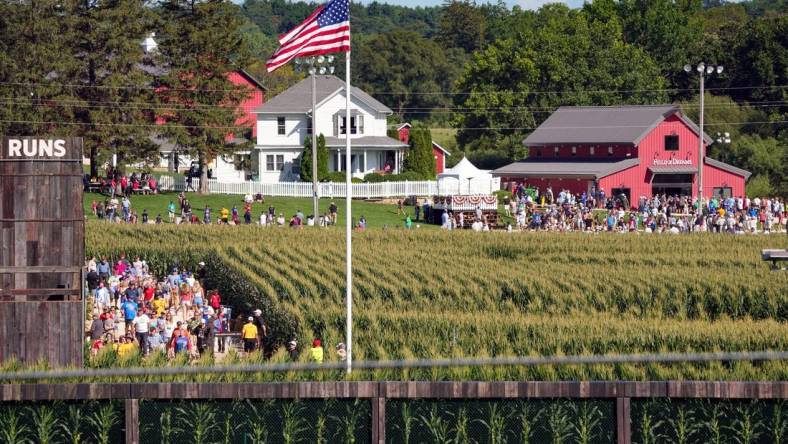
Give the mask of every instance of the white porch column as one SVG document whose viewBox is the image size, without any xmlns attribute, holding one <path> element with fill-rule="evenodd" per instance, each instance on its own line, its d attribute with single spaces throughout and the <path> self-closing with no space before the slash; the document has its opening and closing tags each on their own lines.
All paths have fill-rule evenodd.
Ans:
<svg viewBox="0 0 788 444">
<path fill-rule="evenodd" d="M 395 174 L 399 174 L 399 150 L 396 150 L 395 153 L 394 171 L 392 172 Z"/>
<path fill-rule="evenodd" d="M 341 151 L 342 150 L 338 149 L 337 150 L 336 166 L 335 171 L 338 171 L 336 172 L 342 171 L 341 166 Z"/>
<path fill-rule="evenodd" d="M 368 150 L 364 149 L 363 154 L 363 164 L 362 173 L 366 174 L 367 168 L 367 151 Z"/>
</svg>

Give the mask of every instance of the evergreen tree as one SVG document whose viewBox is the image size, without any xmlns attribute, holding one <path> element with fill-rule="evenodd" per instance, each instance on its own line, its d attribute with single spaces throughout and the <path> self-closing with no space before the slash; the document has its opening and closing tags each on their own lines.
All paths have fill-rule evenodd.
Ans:
<svg viewBox="0 0 788 444">
<path fill-rule="evenodd" d="M 72 118 L 71 108 L 66 106 L 72 102 L 71 89 L 64 85 L 70 82 L 65 73 L 69 71 L 73 60 L 63 54 L 69 54 L 68 33 L 55 32 L 68 28 L 68 5 L 58 0 L 21 0 L 17 2 L 0 2 L 0 92 L 4 102 L 0 109 L 0 134 L 15 135 L 68 136 L 76 127 L 72 125 L 60 125 L 59 122 L 70 122 Z"/>
<path fill-rule="evenodd" d="M 156 16 L 142 0 L 84 0 L 71 3 L 71 31 L 68 48 L 75 63 L 71 65 L 65 75 L 69 83 L 84 85 L 73 89 L 74 100 L 73 117 L 78 124 L 72 134 L 83 137 L 85 154 L 90 160 L 90 177 L 97 176 L 98 164 L 117 153 L 119 168 L 129 162 L 157 162 L 159 155 L 157 146 L 150 139 L 155 109 L 141 104 L 153 102 L 152 77 L 146 68 L 154 62 L 152 56 L 145 54 L 141 46 L 142 41 L 154 29 Z"/>
<path fill-rule="evenodd" d="M 304 143 L 304 150 L 300 157 L 300 176 L 302 181 L 308 182 L 312 182 L 312 141 L 311 137 L 306 137 Z M 327 180 L 329 175 L 328 166 L 328 152 L 326 146 L 325 136 L 321 133 L 318 137 L 317 142 L 317 156 L 318 162 L 317 166 L 318 174 L 318 181 L 322 181 Z"/>
<path fill-rule="evenodd" d="M 435 166 L 434 157 L 432 153 L 432 139 L 429 129 L 419 126 L 414 126 L 410 132 L 410 146 L 404 162 L 404 171 L 416 173 L 421 179 L 433 179 L 436 173 Z"/>
<path fill-rule="evenodd" d="M 162 5 L 162 18 L 167 25 L 159 42 L 159 51 L 170 70 L 160 79 L 158 100 L 172 108 L 167 110 L 163 133 L 179 147 L 198 160 L 201 172 L 199 193 L 208 193 L 207 165 L 219 155 L 232 155 L 237 151 L 249 149 L 251 142 L 234 143 L 233 138 L 243 138 L 248 129 L 237 125 L 244 117 L 238 106 L 251 92 L 247 87 L 231 84 L 226 75 L 247 63 L 248 53 L 245 42 L 239 31 L 241 24 L 238 6 L 229 1 L 215 0 L 200 2 L 189 0 L 166 0 Z"/>
</svg>

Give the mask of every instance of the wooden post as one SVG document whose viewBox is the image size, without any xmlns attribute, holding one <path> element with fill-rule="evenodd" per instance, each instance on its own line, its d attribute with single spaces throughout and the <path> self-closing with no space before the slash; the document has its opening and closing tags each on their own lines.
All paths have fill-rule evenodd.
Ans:
<svg viewBox="0 0 788 444">
<path fill-rule="evenodd" d="M 126 444 L 140 444 L 139 431 L 139 399 L 125 399 L 125 440 Z"/>
<path fill-rule="evenodd" d="M 385 404 L 385 398 L 381 397 L 376 397 L 371 399 L 372 405 L 372 444 L 385 444 L 385 425 L 386 421 Z"/>
<path fill-rule="evenodd" d="M 631 444 L 631 416 L 630 412 L 631 408 L 631 398 L 625 397 L 626 398 L 620 397 L 616 399 L 617 444 Z"/>
</svg>

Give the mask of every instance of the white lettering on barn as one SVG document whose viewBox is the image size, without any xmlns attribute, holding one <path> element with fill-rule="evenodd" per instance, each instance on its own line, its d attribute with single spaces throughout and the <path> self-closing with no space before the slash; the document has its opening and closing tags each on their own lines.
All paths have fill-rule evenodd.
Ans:
<svg viewBox="0 0 788 444">
<path fill-rule="evenodd" d="M 665 160 L 661 159 L 653 159 L 653 165 L 658 165 L 662 166 L 663 165 L 692 165 L 692 161 L 689 159 L 669 159 Z"/>
<path fill-rule="evenodd" d="M 63 157 L 66 153 L 66 141 L 62 139 L 8 139 L 7 147 L 8 147 L 8 157 Z"/>
</svg>

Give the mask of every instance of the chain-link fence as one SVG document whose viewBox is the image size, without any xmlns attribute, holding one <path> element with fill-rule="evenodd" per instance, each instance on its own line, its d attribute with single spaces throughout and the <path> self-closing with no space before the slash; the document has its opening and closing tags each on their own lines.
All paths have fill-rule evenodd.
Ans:
<svg viewBox="0 0 788 444">
<path fill-rule="evenodd" d="M 632 442 L 645 444 L 666 442 L 687 443 L 731 443 L 768 444 L 785 442 L 788 429 L 788 406 L 785 401 L 717 400 L 662 399 L 632 399 L 631 408 Z"/>
<path fill-rule="evenodd" d="M 470 401 L 438 400 L 389 400 L 386 404 L 386 441 L 392 443 L 452 442 L 457 443 L 570 443 L 615 443 L 616 417 L 614 400 L 508 400 Z"/>
<path fill-rule="evenodd" d="M 31 443 L 80 442 L 106 444 L 111 443 L 123 443 L 125 438 L 124 410 L 122 401 L 103 401 L 68 402 L 62 401 L 41 403 L 19 402 L 0 403 L 0 443 Z"/>
<path fill-rule="evenodd" d="M 371 443 L 371 404 L 369 400 L 244 400 L 222 401 L 199 400 L 193 401 L 153 401 L 141 400 L 139 410 L 140 442 L 162 444 L 190 442 L 269 444 L 286 443 Z"/>
</svg>

